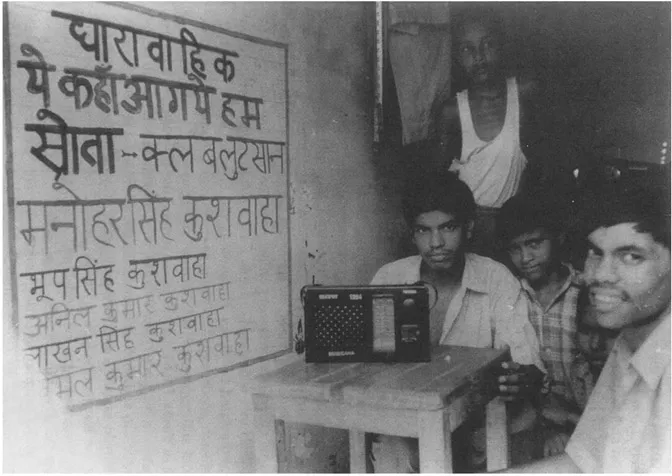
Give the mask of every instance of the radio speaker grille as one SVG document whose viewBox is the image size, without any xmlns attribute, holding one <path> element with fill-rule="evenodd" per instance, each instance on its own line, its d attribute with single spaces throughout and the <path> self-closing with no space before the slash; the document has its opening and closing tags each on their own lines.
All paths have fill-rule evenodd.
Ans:
<svg viewBox="0 0 672 476">
<path fill-rule="evenodd" d="M 314 326 L 317 347 L 328 349 L 339 349 L 357 347 L 362 346 L 366 344 L 365 334 L 364 305 L 351 303 L 347 305 L 332 304 L 334 305 L 323 304 L 316 309 Z"/>
</svg>

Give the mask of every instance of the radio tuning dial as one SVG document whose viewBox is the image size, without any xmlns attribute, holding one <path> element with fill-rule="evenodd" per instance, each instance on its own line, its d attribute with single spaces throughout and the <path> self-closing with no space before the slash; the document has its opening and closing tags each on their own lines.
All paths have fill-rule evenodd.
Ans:
<svg viewBox="0 0 672 476">
<path fill-rule="evenodd" d="M 414 306 L 415 302 L 414 299 L 410 298 L 408 298 L 403 301 L 403 305 L 406 307 L 410 307 Z"/>
</svg>

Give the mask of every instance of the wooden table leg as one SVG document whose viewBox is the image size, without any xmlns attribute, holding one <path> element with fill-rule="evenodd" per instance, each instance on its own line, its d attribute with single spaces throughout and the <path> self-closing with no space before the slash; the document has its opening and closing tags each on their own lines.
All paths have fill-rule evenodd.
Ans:
<svg viewBox="0 0 672 476">
<path fill-rule="evenodd" d="M 353 430 L 349 430 L 349 443 L 350 465 L 350 473 L 366 473 L 366 453 L 365 432 Z"/>
<path fill-rule="evenodd" d="M 275 428 L 275 418 L 268 405 L 268 398 L 260 395 L 253 395 L 254 415 L 255 456 L 257 473 L 278 473 L 278 463 Z"/>
<path fill-rule="evenodd" d="M 506 410 L 506 403 L 501 399 L 497 397 L 488 403 L 486 410 L 486 445 L 487 471 L 495 471 L 507 468 L 509 465 L 509 440 Z"/>
<path fill-rule="evenodd" d="M 448 419 L 449 412 L 442 410 L 427 412 L 419 412 L 418 419 L 420 473 L 453 473 L 452 458 L 451 437 Z"/>
</svg>

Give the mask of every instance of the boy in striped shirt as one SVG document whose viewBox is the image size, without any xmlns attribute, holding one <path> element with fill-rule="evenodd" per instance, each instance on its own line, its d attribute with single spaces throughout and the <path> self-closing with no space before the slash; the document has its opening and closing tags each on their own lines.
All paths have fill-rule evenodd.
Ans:
<svg viewBox="0 0 672 476">
<path fill-rule="evenodd" d="M 562 453 L 580 417 L 594 384 L 588 361 L 579 344 L 579 328 L 578 309 L 581 290 L 578 273 L 571 265 L 563 262 L 561 250 L 565 238 L 557 208 L 552 206 L 544 198 L 518 195 L 508 200 L 503 206 L 497 219 L 497 234 L 504 251 L 505 260 L 519 278 L 528 300 L 528 317 L 537 333 L 540 346 L 540 355 L 548 371 L 543 391 L 536 401 L 539 413 L 538 423 L 529 442 L 529 451 L 533 459 Z"/>
</svg>

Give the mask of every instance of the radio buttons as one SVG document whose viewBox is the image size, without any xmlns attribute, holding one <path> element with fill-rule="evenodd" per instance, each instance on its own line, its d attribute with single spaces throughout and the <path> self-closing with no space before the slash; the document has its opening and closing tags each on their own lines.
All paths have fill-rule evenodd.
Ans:
<svg viewBox="0 0 672 476">
<path fill-rule="evenodd" d="M 415 305 L 415 300 L 411 298 L 408 298 L 403 301 L 403 305 L 406 307 L 411 307 Z"/>
<path fill-rule="evenodd" d="M 401 325 L 401 341 L 406 344 L 416 343 L 419 341 L 420 331 L 417 325 L 413 324 L 409 325 Z"/>
</svg>

